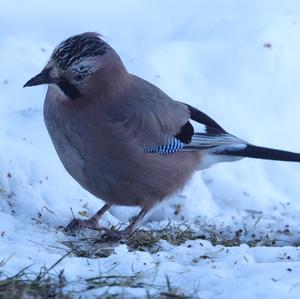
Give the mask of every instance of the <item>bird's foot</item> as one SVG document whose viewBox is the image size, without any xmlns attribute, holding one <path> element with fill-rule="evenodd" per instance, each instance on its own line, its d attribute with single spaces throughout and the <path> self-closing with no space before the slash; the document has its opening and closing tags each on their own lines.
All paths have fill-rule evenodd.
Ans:
<svg viewBox="0 0 300 299">
<path fill-rule="evenodd" d="M 83 220 L 75 218 L 65 227 L 65 231 L 68 232 L 74 232 L 78 231 L 82 229 L 87 229 L 100 230 L 100 225 L 99 227 L 98 221 L 92 218 L 84 220 Z"/>
</svg>

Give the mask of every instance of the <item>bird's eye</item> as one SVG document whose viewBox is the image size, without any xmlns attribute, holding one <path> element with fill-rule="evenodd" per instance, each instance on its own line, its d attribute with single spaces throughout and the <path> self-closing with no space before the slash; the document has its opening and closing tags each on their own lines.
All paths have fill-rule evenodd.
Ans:
<svg viewBox="0 0 300 299">
<path fill-rule="evenodd" d="M 73 75 L 73 79 L 76 81 L 80 81 L 84 79 L 86 76 L 87 78 L 88 72 L 77 72 Z"/>
</svg>

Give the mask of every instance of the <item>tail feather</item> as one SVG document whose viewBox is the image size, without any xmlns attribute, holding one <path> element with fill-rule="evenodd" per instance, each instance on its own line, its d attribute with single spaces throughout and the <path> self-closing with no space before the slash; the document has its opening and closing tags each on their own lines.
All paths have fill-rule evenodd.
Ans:
<svg viewBox="0 0 300 299">
<path fill-rule="evenodd" d="M 237 148 L 226 148 L 226 147 L 221 151 L 216 152 L 215 154 L 219 155 L 223 155 L 241 157 L 255 158 L 262 159 L 274 160 L 283 161 L 296 162 L 300 162 L 300 154 L 292 152 L 274 149 L 256 146 L 248 144 L 247 145 L 246 147 L 241 149 Z"/>
</svg>

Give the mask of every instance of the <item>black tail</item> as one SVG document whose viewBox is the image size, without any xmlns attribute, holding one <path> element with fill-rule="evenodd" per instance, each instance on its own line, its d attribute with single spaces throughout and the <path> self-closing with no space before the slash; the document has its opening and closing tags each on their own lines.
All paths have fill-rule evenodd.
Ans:
<svg viewBox="0 0 300 299">
<path fill-rule="evenodd" d="M 251 145 L 247 145 L 247 147 L 243 149 L 226 149 L 222 152 L 218 152 L 218 154 L 233 156 L 242 157 L 255 158 L 273 160 L 285 161 L 296 162 L 300 162 L 300 154 L 286 151 L 262 147 Z"/>
</svg>

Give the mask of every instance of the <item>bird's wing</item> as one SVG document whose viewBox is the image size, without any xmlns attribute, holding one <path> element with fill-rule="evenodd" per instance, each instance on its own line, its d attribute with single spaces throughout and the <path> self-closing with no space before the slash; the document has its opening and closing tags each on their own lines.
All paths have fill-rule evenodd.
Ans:
<svg viewBox="0 0 300 299">
<path fill-rule="evenodd" d="M 170 154 L 179 151 L 194 151 L 206 149 L 213 153 L 217 153 L 229 148 L 232 150 L 236 149 L 240 149 L 246 146 L 247 142 L 238 138 L 233 135 L 228 133 L 215 121 L 204 113 L 189 105 L 183 104 L 188 108 L 189 116 L 185 123 L 178 128 L 178 133 L 175 135 L 167 135 L 166 141 L 162 144 L 155 147 L 150 147 L 148 146 L 144 148 L 145 152 L 166 154 Z M 192 123 L 193 120 L 197 124 L 203 125 L 200 132 L 196 131 Z"/>
<path fill-rule="evenodd" d="M 122 123 L 122 127 L 126 128 L 127 133 L 129 130 L 132 138 L 136 139 L 144 152 L 151 153 L 170 154 L 179 151 L 196 151 L 202 149 L 211 149 L 216 152 L 226 147 L 236 147 L 240 149 L 241 145 L 245 145 L 246 142 L 228 133 L 216 122 L 204 113 L 191 106 L 181 102 L 175 101 L 155 86 L 137 77 L 134 78 L 139 82 L 137 90 L 132 91 L 132 97 L 129 95 L 120 109 L 122 115 L 128 115 Z M 201 129 L 196 128 L 201 124 Z"/>
</svg>

